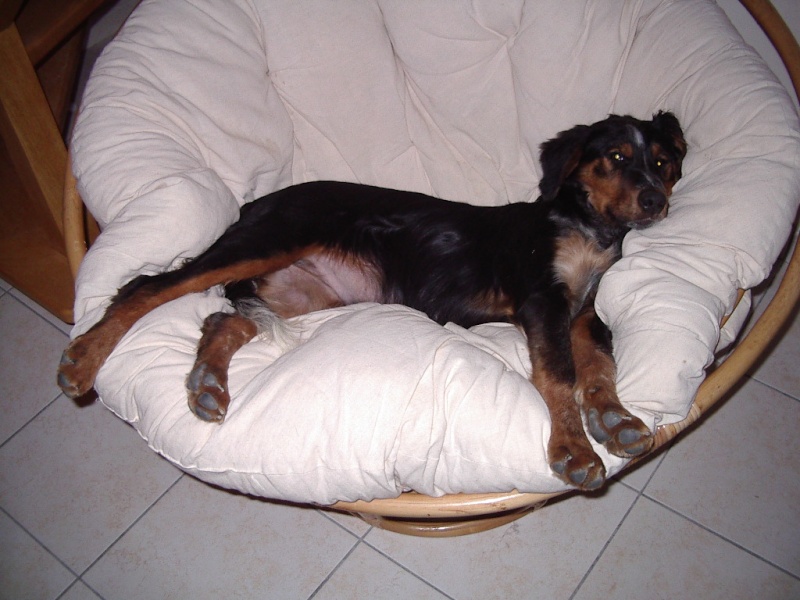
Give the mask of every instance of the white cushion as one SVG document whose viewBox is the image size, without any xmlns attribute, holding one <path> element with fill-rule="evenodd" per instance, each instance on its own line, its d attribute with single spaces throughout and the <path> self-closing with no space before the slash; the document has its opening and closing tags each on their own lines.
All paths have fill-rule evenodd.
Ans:
<svg viewBox="0 0 800 600">
<path fill-rule="evenodd" d="M 717 323 L 733 308 L 737 288 L 751 288 L 766 277 L 788 234 L 800 194 L 800 125 L 788 95 L 711 0 L 453 2 L 420 0 L 360 2 L 236 0 L 145 0 L 99 59 L 89 81 L 71 147 L 82 196 L 104 230 L 81 266 L 77 290 L 75 335 L 97 321 L 115 290 L 137 273 L 161 272 L 202 251 L 237 218 L 239 205 L 290 184 L 319 179 L 358 181 L 485 205 L 536 200 L 539 175 L 538 146 L 559 131 L 615 113 L 647 118 L 660 109 L 674 111 L 684 126 L 689 152 L 665 222 L 626 237 L 623 258 L 602 279 L 596 308 L 613 330 L 621 400 L 652 427 L 684 417 L 717 347 L 731 341 L 746 312 L 746 303 L 722 334 Z M 408 488 L 427 494 L 490 491 L 555 491 L 566 487 L 549 472 L 545 450 L 550 427 L 543 401 L 527 380 L 530 366 L 523 336 L 512 326 L 440 327 L 415 311 L 399 306 L 360 305 L 294 318 L 303 342 L 287 352 L 265 338 L 251 342 L 234 357 L 231 367 L 232 405 L 223 426 L 200 422 L 188 411 L 184 387 L 204 316 L 229 307 L 216 289 L 179 299 L 148 314 L 124 338 L 98 376 L 96 387 L 104 404 L 135 426 L 153 448 L 200 479 L 262 496 L 317 503 L 393 496 Z M 611 474 L 624 464 L 597 447 Z"/>
</svg>

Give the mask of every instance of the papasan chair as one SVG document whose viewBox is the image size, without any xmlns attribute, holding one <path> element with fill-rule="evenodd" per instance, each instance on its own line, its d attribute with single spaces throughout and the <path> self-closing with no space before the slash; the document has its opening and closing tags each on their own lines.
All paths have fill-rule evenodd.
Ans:
<svg viewBox="0 0 800 600">
<path fill-rule="evenodd" d="M 160 273 L 199 253 L 237 219 L 240 205 L 291 184 L 314 180 L 346 180 L 415 191 L 483 205 L 536 200 L 539 176 L 538 147 L 557 132 L 616 113 L 648 118 L 661 109 L 677 114 L 690 147 L 666 220 L 626 237 L 622 259 L 603 277 L 597 299 L 597 312 L 613 331 L 620 399 L 655 431 L 657 448 L 693 422 L 738 381 L 780 329 L 799 296 L 800 266 L 795 254 L 773 303 L 744 339 L 739 338 L 750 309 L 750 290 L 768 277 L 790 234 L 800 198 L 800 126 L 796 109 L 785 90 L 712 0 L 537 0 L 533 1 L 325 0 L 144 0 L 100 57 L 88 81 L 71 143 L 72 173 L 68 174 L 65 217 L 70 257 L 77 274 L 74 336 L 90 328 L 120 286 L 139 273 Z M 442 327 L 406 307 L 367 304 L 322 311 L 291 320 L 296 343 L 289 349 L 268 338 L 254 340 L 235 355 L 230 371 L 232 404 L 223 426 L 200 422 L 187 408 L 184 385 L 205 316 L 228 307 L 220 289 L 169 302 L 140 320 L 118 346 L 97 377 L 95 389 L 104 405 L 135 427 L 151 448 L 200 480 L 256 496 L 354 511 L 381 527 L 424 535 L 458 535 L 506 523 L 569 488 L 549 471 L 545 454 L 550 425 L 542 399 L 526 378 L 530 368 L 523 335 L 508 324 Z M 772 34 L 795 76 L 800 62 L 796 43 L 768 2 L 742 0 Z M 81 199 L 103 231 L 87 251 Z M 627 465 L 597 445 L 610 477 Z"/>
</svg>

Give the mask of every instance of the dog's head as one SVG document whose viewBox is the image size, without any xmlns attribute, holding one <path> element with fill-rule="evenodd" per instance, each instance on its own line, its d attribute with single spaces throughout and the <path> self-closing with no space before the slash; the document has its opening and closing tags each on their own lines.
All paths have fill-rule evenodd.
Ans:
<svg viewBox="0 0 800 600">
<path fill-rule="evenodd" d="M 672 113 L 660 112 L 649 121 L 644 121 L 628 116 L 613 116 L 588 126 L 581 125 L 561 133 L 555 138 L 541 145 L 541 162 L 544 174 L 539 187 L 543 199 L 554 199 L 562 189 L 578 187 L 590 210 L 606 225 L 616 228 L 641 228 L 661 219 L 666 215 L 669 197 L 674 185 L 681 176 L 681 165 L 686 152 L 686 144 L 679 122 Z"/>
</svg>

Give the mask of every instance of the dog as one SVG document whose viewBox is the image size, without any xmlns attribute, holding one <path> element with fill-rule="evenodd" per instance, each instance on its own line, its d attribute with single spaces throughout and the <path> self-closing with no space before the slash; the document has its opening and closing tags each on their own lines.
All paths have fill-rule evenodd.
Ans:
<svg viewBox="0 0 800 600">
<path fill-rule="evenodd" d="M 132 325 L 147 312 L 175 298 L 222 284 L 236 311 L 214 313 L 204 320 L 195 364 L 186 380 L 189 407 L 201 420 L 222 423 L 230 404 L 226 377 L 232 355 L 276 319 L 359 302 L 399 303 L 421 311 L 440 324 L 451 322 L 467 327 L 486 322 L 511 322 L 526 334 L 532 366 L 531 381 L 545 399 L 552 421 L 547 460 L 553 472 L 570 486 L 591 491 L 605 483 L 605 466 L 592 448 L 585 430 L 612 454 L 624 457 L 641 456 L 653 446 L 653 435 L 646 425 L 624 408 L 617 397 L 611 333 L 595 313 L 594 300 L 600 276 L 620 257 L 622 240 L 628 230 L 646 227 L 666 217 L 671 190 L 680 177 L 687 146 L 680 124 L 672 113 L 660 112 L 648 121 L 616 114 L 591 125 L 578 125 L 541 144 L 542 175 L 538 201 L 487 207 L 448 201 L 421 194 L 342 182 L 313 182 L 288 187 L 243 206 L 240 217 L 209 249 L 176 270 L 135 278 L 120 290 L 97 325 L 70 343 L 62 356 L 57 381 L 66 395 L 73 398 L 88 393 L 102 364 Z"/>
</svg>

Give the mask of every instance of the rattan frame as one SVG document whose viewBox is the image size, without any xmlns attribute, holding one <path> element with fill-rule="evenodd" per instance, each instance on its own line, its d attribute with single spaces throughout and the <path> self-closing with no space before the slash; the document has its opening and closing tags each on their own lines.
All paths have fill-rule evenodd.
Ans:
<svg viewBox="0 0 800 600">
<path fill-rule="evenodd" d="M 356 514 L 372 525 L 400 533 L 433 537 L 441 537 L 474 533 L 506 524 L 542 506 L 550 499 L 569 492 L 549 494 L 512 492 L 506 493 L 456 494 L 435 498 L 411 492 L 389 499 L 338 503 L 329 508 Z M 662 426 L 657 429 L 652 454 L 696 422 L 726 395 L 781 335 L 800 298 L 800 250 L 796 241 L 793 253 L 773 299 L 749 332 L 719 366 L 710 373 L 700 387 L 686 418 L 678 423 Z M 740 0 L 766 34 L 778 52 L 790 75 L 796 93 L 800 98 L 800 47 L 785 22 L 769 0 Z M 83 206 L 71 168 L 67 168 L 63 221 L 66 243 L 66 250 L 71 270 L 75 276 L 89 244 L 96 232 L 94 222 Z"/>
</svg>

